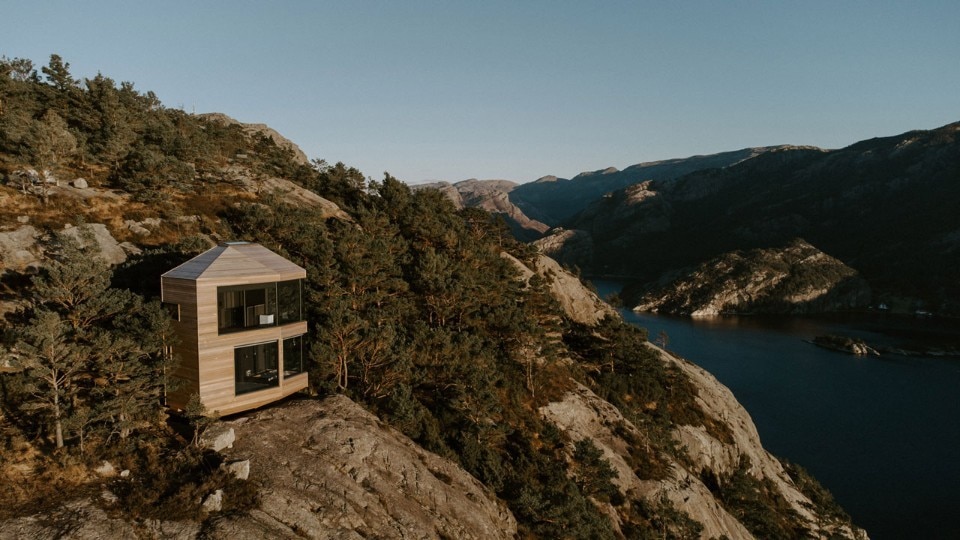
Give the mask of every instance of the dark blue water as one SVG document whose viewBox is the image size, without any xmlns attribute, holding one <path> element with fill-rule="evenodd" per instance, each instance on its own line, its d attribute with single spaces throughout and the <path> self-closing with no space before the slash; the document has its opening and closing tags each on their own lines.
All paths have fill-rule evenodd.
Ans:
<svg viewBox="0 0 960 540">
<path fill-rule="evenodd" d="M 960 538 L 960 360 L 894 356 L 856 357 L 818 348 L 804 341 L 828 333 L 860 336 L 870 343 L 894 343 L 909 334 L 921 335 L 936 322 L 863 317 L 840 320 L 797 318 L 739 317 L 699 320 L 623 312 L 625 320 L 647 328 L 652 340 L 663 330 L 669 337 L 668 349 L 707 369 L 731 390 L 753 417 L 765 447 L 776 455 L 802 465 L 827 487 L 859 526 L 863 526 L 874 540 L 909 538 Z M 616 284 L 594 282 L 602 294 L 620 289 Z M 952 337 L 949 325 L 932 335 L 937 339 Z"/>
</svg>

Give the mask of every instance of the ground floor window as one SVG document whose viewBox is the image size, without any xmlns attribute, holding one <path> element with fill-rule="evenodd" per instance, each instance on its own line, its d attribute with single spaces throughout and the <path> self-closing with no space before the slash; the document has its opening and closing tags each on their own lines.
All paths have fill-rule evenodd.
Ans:
<svg viewBox="0 0 960 540">
<path fill-rule="evenodd" d="M 292 376 L 304 372 L 304 367 L 303 357 L 304 351 L 304 336 L 301 335 L 283 340 L 283 354 L 284 378 Z"/>
<path fill-rule="evenodd" d="M 268 342 L 255 345 L 235 348 L 235 362 L 236 394 L 241 394 L 277 386 L 279 382 L 278 365 L 278 342 Z"/>
</svg>

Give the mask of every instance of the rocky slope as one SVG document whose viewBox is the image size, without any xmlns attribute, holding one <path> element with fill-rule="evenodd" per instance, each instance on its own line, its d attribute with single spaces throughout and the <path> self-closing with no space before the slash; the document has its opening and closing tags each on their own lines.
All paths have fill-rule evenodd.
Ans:
<svg viewBox="0 0 960 540">
<path fill-rule="evenodd" d="M 723 426 L 722 435 L 703 426 L 674 426 L 672 437 L 684 451 L 685 459 L 671 459 L 668 476 L 661 480 L 640 480 L 631 466 L 631 447 L 644 438 L 640 430 L 615 407 L 579 383 L 560 399 L 541 408 L 541 414 L 553 422 L 574 442 L 588 437 L 598 446 L 617 473 L 615 481 L 622 493 L 656 502 L 664 498 L 702 525 L 701 538 L 754 538 L 738 517 L 732 514 L 702 480 L 704 470 L 719 476 L 731 474 L 743 463 L 750 463 L 748 474 L 759 480 L 769 482 L 814 537 L 831 537 L 866 538 L 866 532 L 849 525 L 846 520 L 827 515 L 803 493 L 778 460 L 764 449 L 752 419 L 730 391 L 706 371 L 651 344 L 647 344 L 664 362 L 679 367 L 697 389 L 697 402 L 711 421 Z M 570 286 L 554 294 L 590 295 L 582 285 Z M 558 270 L 570 278 L 575 279 L 563 270 Z M 616 512 L 608 512 L 617 521 Z"/>
<path fill-rule="evenodd" d="M 221 429 L 229 429 L 231 447 L 220 449 L 228 463 L 243 463 L 243 475 L 258 488 L 260 507 L 250 512 L 219 515 L 214 506 L 208 506 L 211 517 L 207 525 L 186 521 L 158 521 L 134 522 L 106 515 L 113 512 L 109 492 L 95 500 L 76 500 L 53 512 L 0 522 L 0 538 L 165 538 L 234 540 L 272 538 L 358 539 L 363 538 L 422 538 L 507 539 L 516 535 L 516 523 L 509 510 L 475 479 L 450 461 L 425 451 L 344 396 L 336 396 L 323 401 L 307 400 L 294 401 L 222 423 Z M 137 471 L 131 471 L 128 481 L 137 482 Z M 228 491 L 221 494 L 227 500 L 234 494 Z"/>
<path fill-rule="evenodd" d="M 530 268 L 514 257 L 506 253 L 500 254 L 511 261 L 520 272 L 523 279 L 527 282 L 535 273 L 549 280 L 551 294 L 557 299 L 565 313 L 572 320 L 582 324 L 595 325 L 605 317 L 617 317 L 617 313 L 610 305 L 603 301 L 594 293 L 584 287 L 578 278 L 565 270 L 554 260 L 544 255 L 539 255 Z"/>
<path fill-rule="evenodd" d="M 243 123 L 223 113 L 205 113 L 196 115 L 210 122 L 215 122 L 226 125 L 239 125 L 247 134 L 257 136 L 263 136 L 271 139 L 279 146 L 291 152 L 296 162 L 304 165 L 309 164 L 309 159 L 299 146 L 282 135 L 268 125 L 260 123 Z"/>
<path fill-rule="evenodd" d="M 739 313 L 816 313 L 867 307 L 870 299 L 870 289 L 854 270 L 807 243 L 799 239 L 781 248 L 731 252 L 711 260 L 665 284 L 661 284 L 643 293 L 635 303 L 635 310 L 694 316 L 708 316 Z M 630 290 L 623 295 L 631 299 Z"/>
<path fill-rule="evenodd" d="M 513 538 L 517 526 L 509 510 L 478 481 L 450 461 L 425 451 L 346 397 L 338 396 L 321 401 L 299 400 L 226 423 L 236 431 L 236 443 L 224 454 L 232 460 L 250 460 L 251 477 L 261 493 L 260 511 L 243 516 L 226 516 L 213 522 L 214 538 L 262 538 L 265 531 L 286 530 L 286 536 L 316 538 L 451 538 L 478 539 Z"/>
<path fill-rule="evenodd" d="M 877 295 L 876 301 L 890 303 L 897 298 L 910 298 L 903 309 L 954 312 L 960 311 L 960 282 L 951 278 L 960 262 L 960 200 L 960 122 L 934 129 L 863 141 L 842 149 L 829 151 L 809 148 L 781 148 L 721 169 L 699 171 L 674 180 L 644 182 L 615 193 L 595 203 L 565 226 L 589 236 L 593 249 L 584 254 L 581 240 L 568 251 L 554 242 L 554 255 L 572 261 L 588 274 L 626 276 L 643 284 L 656 283 L 671 273 L 697 265 L 731 251 L 778 247 L 799 236 L 859 272 Z"/>
<path fill-rule="evenodd" d="M 549 234 L 532 242 L 540 252 L 563 265 L 572 268 L 593 260 L 593 241 L 591 235 L 585 231 L 557 228 L 552 230 Z"/>
<path fill-rule="evenodd" d="M 502 216 L 516 238 L 524 241 L 538 238 L 549 229 L 548 225 L 530 218 L 514 204 L 510 200 L 509 193 L 517 187 L 516 183 L 505 180 L 484 180 L 471 179 L 451 184 L 447 182 L 430 183 L 413 186 L 413 189 L 438 189 L 450 198 L 458 208 L 471 207 L 479 208 L 493 214 Z"/>
</svg>

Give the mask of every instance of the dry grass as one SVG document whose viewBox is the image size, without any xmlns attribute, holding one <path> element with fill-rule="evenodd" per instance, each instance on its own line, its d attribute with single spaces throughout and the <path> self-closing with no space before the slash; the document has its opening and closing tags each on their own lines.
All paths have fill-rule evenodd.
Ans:
<svg viewBox="0 0 960 540">
<path fill-rule="evenodd" d="M 90 469 L 69 456 L 64 456 L 59 461 L 50 456 L 45 456 L 33 445 L 16 435 L 11 436 L 11 430 L 4 429 L 6 444 L 0 464 L 0 497 L 5 502 L 0 507 L 0 520 L 41 512 L 59 507 L 62 502 L 81 496 L 92 490 Z"/>
</svg>

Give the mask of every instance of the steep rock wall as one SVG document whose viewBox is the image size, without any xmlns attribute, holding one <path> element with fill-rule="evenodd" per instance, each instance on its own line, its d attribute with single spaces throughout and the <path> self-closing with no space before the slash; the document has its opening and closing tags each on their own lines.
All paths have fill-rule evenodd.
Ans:
<svg viewBox="0 0 960 540">
<path fill-rule="evenodd" d="M 567 316 L 578 323 L 593 325 L 607 316 L 616 317 L 616 312 L 593 292 L 583 286 L 578 278 L 561 267 L 556 261 L 542 254 L 537 256 L 532 269 L 511 255 L 502 252 L 501 256 L 511 261 L 519 270 L 523 279 L 528 280 L 535 273 L 548 279 L 550 286 L 551 294 L 557 299 Z"/>
</svg>

